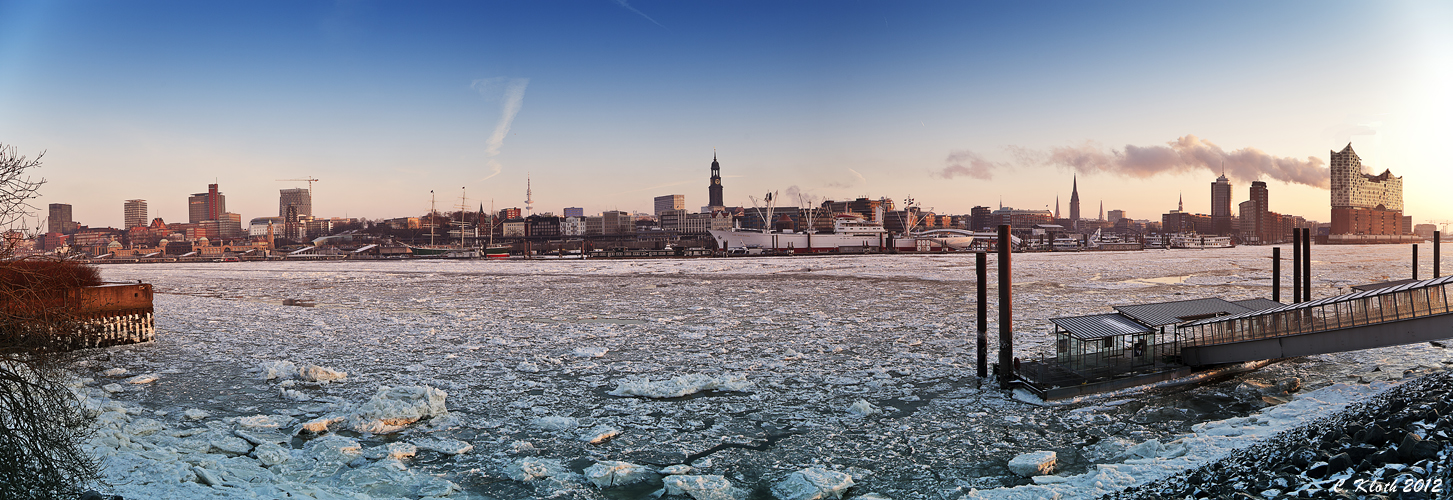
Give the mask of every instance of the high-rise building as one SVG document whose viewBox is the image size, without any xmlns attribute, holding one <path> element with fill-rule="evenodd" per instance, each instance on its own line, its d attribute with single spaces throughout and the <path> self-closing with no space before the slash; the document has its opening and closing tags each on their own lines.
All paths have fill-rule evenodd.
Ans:
<svg viewBox="0 0 1453 500">
<path fill-rule="evenodd" d="M 188 209 L 189 223 L 196 224 L 206 220 L 218 220 L 221 214 L 225 212 L 225 197 L 218 189 L 218 184 L 209 184 L 207 192 L 194 194 L 189 197 L 189 205 Z"/>
<path fill-rule="evenodd" d="M 69 234 L 75 232 L 77 225 L 73 219 L 72 212 L 72 206 L 68 204 L 51 203 L 48 207 L 48 233 L 52 233 Z"/>
<path fill-rule="evenodd" d="M 1250 230 L 1251 234 L 1255 236 L 1257 242 L 1266 243 L 1272 243 L 1280 240 L 1269 216 L 1269 194 L 1266 183 L 1262 181 L 1252 181 L 1250 189 L 1250 197 L 1252 212 L 1250 219 L 1252 223 Z M 1246 214 L 1242 213 L 1245 219 Z M 1243 231 L 1247 230 L 1243 226 Z"/>
<path fill-rule="evenodd" d="M 1069 202 L 1070 206 L 1070 218 L 1073 224 L 1077 224 L 1081 216 L 1079 196 L 1077 190 L 1077 176 L 1075 176 L 1072 181 L 1072 194 Z"/>
<path fill-rule="evenodd" d="M 296 212 L 298 216 L 312 216 L 314 215 L 311 209 L 311 194 L 309 189 L 304 188 L 280 189 L 279 206 L 279 217 L 287 217 L 287 207 L 291 205 L 296 207 Z"/>
<path fill-rule="evenodd" d="M 725 210 L 722 191 L 720 169 L 720 165 L 714 152 L 711 168 L 711 173 L 709 189 L 709 206 L 712 211 Z"/>
<path fill-rule="evenodd" d="M 137 199 L 126 200 L 124 204 L 124 228 L 128 229 L 141 226 L 147 226 L 148 222 L 148 206 L 146 200 Z"/>
<path fill-rule="evenodd" d="M 1228 179 L 1222 174 L 1211 185 L 1211 216 L 1216 235 L 1229 235 L 1231 231 L 1231 205 L 1232 187 Z"/>
<path fill-rule="evenodd" d="M 985 231 L 992 227 L 993 223 L 992 218 L 992 208 L 984 206 L 976 206 L 971 209 L 970 218 L 970 226 L 969 230 L 974 231 Z"/>
<path fill-rule="evenodd" d="M 654 198 L 654 215 L 660 216 L 664 212 L 670 210 L 685 210 L 685 195 L 666 195 L 664 196 L 658 196 Z"/>
<path fill-rule="evenodd" d="M 1120 220 L 1126 217 L 1124 210 L 1110 210 L 1108 213 L 1107 219 L 1109 223 L 1114 224 Z"/>
<path fill-rule="evenodd" d="M 1366 236 L 1392 236 L 1403 234 L 1402 220 L 1403 200 L 1402 194 L 1403 178 L 1392 175 L 1389 169 L 1378 175 L 1364 174 L 1359 158 L 1349 143 L 1341 152 L 1331 151 L 1331 226 L 1329 240 L 1338 240 L 1337 236 L 1357 235 L 1364 242 Z"/>
</svg>

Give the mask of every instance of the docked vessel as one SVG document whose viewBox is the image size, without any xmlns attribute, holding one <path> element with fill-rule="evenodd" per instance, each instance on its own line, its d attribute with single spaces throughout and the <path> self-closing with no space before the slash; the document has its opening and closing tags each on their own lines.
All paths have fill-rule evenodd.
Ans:
<svg viewBox="0 0 1453 500">
<path fill-rule="evenodd" d="M 730 253 L 757 254 L 765 251 L 798 253 L 851 252 L 878 251 L 885 246 L 890 237 L 882 223 L 868 220 L 857 214 L 840 214 L 834 220 L 834 233 L 774 231 L 734 228 L 730 230 L 709 230 L 719 247 L 727 249 Z"/>
<path fill-rule="evenodd" d="M 1209 236 L 1193 234 L 1175 234 L 1170 236 L 1169 243 L 1170 248 L 1185 249 L 1227 248 L 1234 247 L 1230 236 Z"/>
</svg>

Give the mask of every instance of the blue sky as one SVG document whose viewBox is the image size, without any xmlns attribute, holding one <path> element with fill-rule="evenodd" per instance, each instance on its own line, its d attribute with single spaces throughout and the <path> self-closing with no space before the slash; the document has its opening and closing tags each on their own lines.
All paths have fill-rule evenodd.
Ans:
<svg viewBox="0 0 1453 500">
<path fill-rule="evenodd" d="M 1057 194 L 1066 212 L 1073 166 L 1053 157 L 1161 146 L 1191 135 L 1239 156 L 1314 164 L 1351 141 L 1366 163 L 1405 177 L 1408 214 L 1421 221 L 1453 218 L 1441 195 L 1453 181 L 1441 148 L 1453 130 L 1453 29 L 1453 7 L 1442 3 L 1276 2 L 1272 3 L 746 2 L 18 2 L 0 0 L 0 141 L 30 156 L 46 150 L 42 203 L 72 203 L 79 222 L 95 226 L 120 225 L 124 199 L 147 198 L 154 216 L 184 221 L 187 195 L 219 181 L 230 210 L 249 218 L 276 214 L 277 190 L 301 184 L 275 180 L 316 176 L 314 209 L 318 215 L 378 218 L 422 214 L 434 189 L 441 207 L 457 204 L 463 186 L 471 206 L 522 207 L 526 175 L 532 182 L 537 211 L 650 210 L 651 196 L 685 193 L 689 208 L 704 205 L 712 148 L 720 155 L 729 205 L 772 190 L 831 199 L 910 196 L 942 213 L 966 213 L 977 204 L 1051 209 Z M 1104 206 L 1155 220 L 1184 192 L 1188 211 L 1207 212 L 1213 171 L 1194 165 L 1126 165 L 1082 166 L 1077 175 L 1086 215 Z M 1251 176 L 1270 181 L 1273 210 L 1327 221 L 1328 192 L 1285 175 L 1258 173 L 1251 162 L 1234 171 L 1234 202 L 1244 201 Z"/>
</svg>

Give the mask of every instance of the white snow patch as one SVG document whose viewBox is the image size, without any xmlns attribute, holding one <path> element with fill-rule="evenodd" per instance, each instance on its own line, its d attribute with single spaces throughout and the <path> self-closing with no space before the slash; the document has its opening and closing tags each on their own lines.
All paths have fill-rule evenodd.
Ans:
<svg viewBox="0 0 1453 500">
<path fill-rule="evenodd" d="M 718 475 L 671 475 L 662 479 L 667 494 L 678 495 L 687 495 L 696 500 L 741 500 L 746 497 L 747 491 L 734 487 L 725 477 Z"/>
<path fill-rule="evenodd" d="M 284 379 L 292 378 L 297 375 L 297 368 L 292 362 L 286 361 L 267 361 L 258 364 L 257 369 L 260 373 L 263 380 Z"/>
<path fill-rule="evenodd" d="M 446 392 L 432 387 L 424 386 L 392 387 L 381 385 L 375 395 L 366 403 L 357 407 L 349 418 L 350 426 L 357 431 L 375 434 L 385 434 L 399 431 L 409 425 L 422 419 L 446 414 Z"/>
<path fill-rule="evenodd" d="M 514 480 L 524 482 L 558 476 L 566 474 L 566 469 L 559 460 L 545 458 L 527 457 L 514 462 L 505 468 L 506 475 Z"/>
<path fill-rule="evenodd" d="M 850 474 L 815 467 L 792 472 L 786 479 L 775 484 L 771 487 L 772 493 L 781 500 L 817 500 L 842 498 L 843 494 L 855 484 Z"/>
<path fill-rule="evenodd" d="M 879 408 L 870 403 L 865 400 L 860 399 L 851 405 L 848 409 L 848 413 L 858 417 L 864 417 L 882 412 Z"/>
<path fill-rule="evenodd" d="M 538 418 L 532 423 L 536 427 L 545 430 L 553 431 L 568 430 L 573 429 L 579 426 L 579 421 L 572 417 L 554 415 Z"/>
<path fill-rule="evenodd" d="M 466 453 L 474 449 L 474 446 L 466 442 L 454 439 L 429 437 L 412 440 L 413 445 L 420 449 L 435 451 L 441 453 L 451 455 L 458 455 Z"/>
<path fill-rule="evenodd" d="M 125 380 L 126 383 L 135 384 L 147 384 L 158 380 L 159 376 L 155 374 L 145 374 L 132 377 Z"/>
<path fill-rule="evenodd" d="M 305 381 L 326 383 L 335 380 L 345 379 L 347 375 L 346 372 L 338 371 L 331 368 L 323 367 L 317 365 L 309 364 L 299 369 L 299 377 Z"/>
<path fill-rule="evenodd" d="M 206 418 L 210 416 L 210 413 L 204 410 L 198 409 L 189 409 L 185 410 L 183 414 L 186 419 L 191 420 L 201 420 Z"/>
<path fill-rule="evenodd" d="M 1029 477 L 1052 474 L 1057 462 L 1057 454 L 1053 451 L 1036 451 L 1016 456 L 1008 462 L 1008 468 L 1013 472 L 1023 477 Z"/>
<path fill-rule="evenodd" d="M 669 475 L 681 475 L 688 474 L 694 470 L 691 466 L 683 464 L 677 464 L 662 468 L 661 473 Z"/>
<path fill-rule="evenodd" d="M 608 351 L 608 348 L 602 347 L 581 347 L 576 349 L 572 353 L 573 356 L 587 358 L 600 358 L 605 356 Z"/>
<path fill-rule="evenodd" d="M 591 429 L 584 434 L 580 436 L 580 440 L 592 444 L 600 444 L 611 439 L 616 437 L 621 434 L 621 430 L 613 426 L 602 424 Z"/>
<path fill-rule="evenodd" d="M 618 461 L 603 461 L 592 465 L 584 470 L 585 477 L 599 488 L 607 488 L 626 485 L 648 480 L 651 476 L 650 468 L 630 463 Z"/>
<path fill-rule="evenodd" d="M 617 388 L 607 394 L 618 396 L 640 396 L 652 398 L 668 398 L 681 397 L 705 390 L 713 390 L 747 392 L 751 385 L 744 375 L 733 375 L 717 377 L 701 374 L 686 374 L 667 380 L 653 382 L 647 379 L 629 379 L 617 382 Z"/>
</svg>

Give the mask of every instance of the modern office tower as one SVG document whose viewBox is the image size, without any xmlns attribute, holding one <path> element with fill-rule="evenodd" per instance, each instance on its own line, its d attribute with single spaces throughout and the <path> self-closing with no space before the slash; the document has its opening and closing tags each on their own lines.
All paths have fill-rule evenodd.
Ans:
<svg viewBox="0 0 1453 500">
<path fill-rule="evenodd" d="M 48 207 L 48 233 L 54 233 L 69 234 L 75 231 L 76 225 L 72 217 L 72 206 L 68 204 L 51 203 Z"/>
<path fill-rule="evenodd" d="M 666 195 L 664 196 L 658 196 L 654 198 L 654 215 L 658 216 L 668 210 L 685 210 L 685 195 Z"/>
<path fill-rule="evenodd" d="M 709 207 L 711 211 L 724 210 L 725 208 L 723 199 L 720 170 L 720 166 L 714 153 L 711 165 L 711 173 L 709 189 Z"/>
<path fill-rule="evenodd" d="M 970 231 L 985 231 L 993 225 L 992 218 L 992 208 L 984 206 L 976 206 L 971 209 L 970 220 Z"/>
<path fill-rule="evenodd" d="M 218 189 L 218 184 L 208 184 L 208 192 L 194 194 L 189 197 L 188 207 L 189 223 L 199 223 L 206 220 L 218 220 L 221 214 L 225 212 L 225 197 Z"/>
<path fill-rule="evenodd" d="M 1231 200 L 1232 186 L 1223 174 L 1216 179 L 1211 185 L 1211 216 L 1216 235 L 1231 235 Z"/>
<path fill-rule="evenodd" d="M 1252 223 L 1251 232 L 1259 242 L 1268 243 L 1276 242 L 1281 240 L 1268 216 L 1269 212 L 1269 192 L 1265 181 L 1253 181 L 1250 188 L 1250 197 L 1252 212 Z"/>
<path fill-rule="evenodd" d="M 146 200 L 137 199 L 126 200 L 124 204 L 124 229 L 148 225 L 148 206 Z"/>
<path fill-rule="evenodd" d="M 1392 175 L 1389 169 L 1378 175 L 1363 174 L 1361 161 L 1349 143 L 1341 152 L 1331 151 L 1331 219 L 1330 238 L 1335 241 L 1339 235 L 1358 235 L 1365 240 L 1365 236 L 1393 236 L 1402 234 L 1403 178 Z"/>
<path fill-rule="evenodd" d="M 297 216 L 312 216 L 314 215 L 311 209 L 311 194 L 309 189 L 303 188 L 295 188 L 291 189 L 281 189 L 279 200 L 279 217 L 286 217 L 287 213 L 287 207 L 291 205 L 296 207 Z"/>
</svg>

